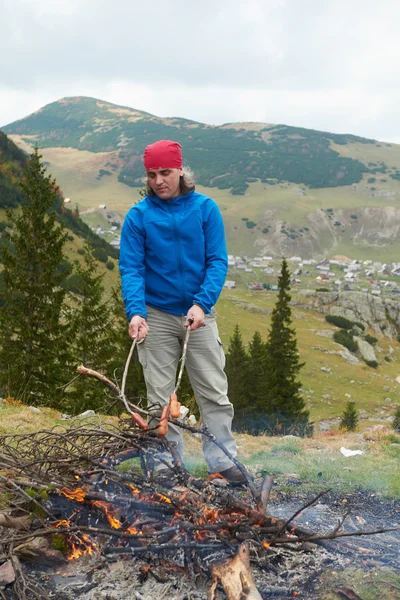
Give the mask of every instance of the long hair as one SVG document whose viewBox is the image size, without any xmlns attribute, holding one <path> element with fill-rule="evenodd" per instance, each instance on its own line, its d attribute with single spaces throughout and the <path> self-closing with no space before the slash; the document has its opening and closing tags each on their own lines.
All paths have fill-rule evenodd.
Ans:
<svg viewBox="0 0 400 600">
<path fill-rule="evenodd" d="M 195 190 L 194 175 L 190 167 L 184 166 L 183 169 L 183 174 L 180 178 L 179 185 L 181 195 L 187 194 Z M 146 194 L 151 197 L 155 196 L 155 195 L 149 184 L 147 177 L 145 183 Z"/>
</svg>

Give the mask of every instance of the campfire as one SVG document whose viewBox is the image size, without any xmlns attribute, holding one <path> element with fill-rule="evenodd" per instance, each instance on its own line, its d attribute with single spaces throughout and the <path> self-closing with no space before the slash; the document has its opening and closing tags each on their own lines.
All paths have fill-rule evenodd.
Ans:
<svg viewBox="0 0 400 600">
<path fill-rule="evenodd" d="M 280 548 L 295 555 L 310 553 L 310 542 L 329 548 L 333 538 L 349 535 L 340 531 L 339 524 L 333 531 L 318 535 L 294 524 L 293 518 L 307 507 L 302 505 L 289 519 L 275 518 L 269 514 L 268 505 L 271 481 L 268 477 L 249 488 L 233 489 L 220 480 L 206 481 L 192 477 L 176 459 L 169 475 L 158 476 L 149 466 L 155 453 L 169 448 L 169 443 L 154 432 L 133 430 L 130 422 L 122 421 L 118 427 L 107 425 L 100 427 L 83 426 L 64 430 L 42 431 L 35 434 L 5 436 L 0 439 L 0 491 L 8 497 L 12 511 L 0 514 L 0 524 L 5 532 L 0 541 L 0 577 L 5 564 L 11 565 L 9 577 L 19 598 L 50 597 L 46 589 L 40 589 L 20 564 L 25 561 L 56 562 L 60 560 L 78 561 L 88 555 L 112 562 L 120 558 L 141 564 L 141 576 L 161 565 L 163 573 L 184 572 L 194 579 L 200 575 L 210 580 L 209 599 L 213 599 L 221 583 L 229 600 L 263 598 L 257 588 L 249 562 L 270 572 L 274 562 L 271 558 Z M 122 470 L 120 465 L 131 459 L 135 465 L 127 471 Z M 311 506 L 321 498 L 320 494 L 306 504 Z M 54 550 L 54 546 L 63 549 L 63 554 Z M 48 541 L 38 545 L 37 539 Z"/>
<path fill-rule="evenodd" d="M 121 391 L 102 376 L 95 374 L 122 397 L 130 416 L 115 425 L 86 425 L 0 437 L 0 497 L 7 500 L 8 509 L 0 512 L 0 598 L 10 600 L 44 599 L 54 597 L 55 577 L 68 570 L 68 564 L 87 565 L 86 561 L 94 561 L 90 571 L 92 580 L 83 598 L 142 598 L 139 592 L 131 596 L 125 591 L 116 596 L 100 593 L 100 583 L 93 583 L 97 573 L 110 573 L 111 565 L 132 565 L 141 584 L 152 576 L 160 585 L 180 575 L 193 588 L 180 597 L 195 598 L 193 587 L 201 580 L 207 582 L 209 600 L 219 599 L 222 588 L 228 600 L 256 600 L 278 596 L 290 598 L 308 598 L 313 564 L 321 573 L 340 551 L 339 538 L 399 530 L 398 527 L 352 532 L 341 530 L 346 515 L 329 530 L 318 533 L 296 523 L 296 517 L 321 501 L 327 491 L 315 495 L 284 517 L 273 516 L 270 504 L 273 481 L 269 476 L 257 480 L 235 459 L 231 457 L 247 478 L 247 486 L 232 488 L 221 477 L 205 480 L 195 477 L 185 469 L 174 449 L 160 432 L 149 430 L 137 407 L 129 404 Z M 159 474 L 153 469 L 154 457 L 170 452 L 169 470 Z M 52 570 L 53 576 L 37 577 L 37 564 Z M 210 436 L 208 430 L 192 428 L 175 419 L 186 430 Z M 78 598 L 79 594 L 56 591 L 57 599 Z M 97 587 L 97 595 L 87 596 L 92 586 Z M 289 582 L 284 586 L 272 582 L 285 581 Z"/>
</svg>

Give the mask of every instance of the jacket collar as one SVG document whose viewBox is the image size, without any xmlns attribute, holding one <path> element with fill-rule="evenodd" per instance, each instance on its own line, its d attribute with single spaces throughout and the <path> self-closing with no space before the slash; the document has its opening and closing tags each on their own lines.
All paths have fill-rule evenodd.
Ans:
<svg viewBox="0 0 400 600">
<path fill-rule="evenodd" d="M 157 196 L 147 196 L 148 199 L 152 202 L 163 208 L 167 207 L 168 206 L 176 206 L 181 204 L 185 201 L 190 198 L 190 197 L 192 193 L 191 191 L 190 193 L 179 196 L 175 198 L 173 198 L 169 200 L 165 200 L 161 199 Z"/>
</svg>

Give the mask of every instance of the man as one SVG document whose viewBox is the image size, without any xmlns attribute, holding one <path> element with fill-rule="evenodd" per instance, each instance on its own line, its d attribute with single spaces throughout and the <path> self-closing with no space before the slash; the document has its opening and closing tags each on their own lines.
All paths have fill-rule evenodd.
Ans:
<svg viewBox="0 0 400 600">
<path fill-rule="evenodd" d="M 144 153 L 144 164 L 147 174 L 147 196 L 128 211 L 121 234 L 120 263 L 123 296 L 129 322 L 129 335 L 144 343 L 138 344 L 138 356 L 143 367 L 149 405 L 158 407 L 157 417 L 174 389 L 178 364 L 187 327 L 191 329 L 187 352 L 186 366 L 203 422 L 235 458 L 238 451 L 231 430 L 233 408 L 227 397 L 227 381 L 224 371 L 225 359 L 215 320 L 213 307 L 221 292 L 227 272 L 227 256 L 222 217 L 216 204 L 212 199 L 196 192 L 193 180 L 182 168 L 181 146 L 177 142 L 162 140 L 148 146 Z M 224 453 L 211 441 L 203 435 L 203 450 L 210 474 L 219 472 L 232 483 L 241 483 L 246 479 Z M 183 454 L 182 429 L 170 423 L 166 439 L 176 444 L 179 454 Z"/>
</svg>

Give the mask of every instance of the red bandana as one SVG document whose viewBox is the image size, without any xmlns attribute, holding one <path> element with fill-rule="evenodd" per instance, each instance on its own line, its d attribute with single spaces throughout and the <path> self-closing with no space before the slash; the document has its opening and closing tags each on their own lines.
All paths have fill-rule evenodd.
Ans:
<svg viewBox="0 0 400 600">
<path fill-rule="evenodd" d="M 182 168 L 182 160 L 181 145 L 176 142 L 168 140 L 161 140 L 146 147 L 143 158 L 146 171 L 153 169 Z"/>
</svg>

